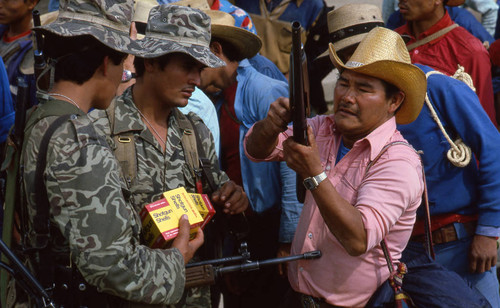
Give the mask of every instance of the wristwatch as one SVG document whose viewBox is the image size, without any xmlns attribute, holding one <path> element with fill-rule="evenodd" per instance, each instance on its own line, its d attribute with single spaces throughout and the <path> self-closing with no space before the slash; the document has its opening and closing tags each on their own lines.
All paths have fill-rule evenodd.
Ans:
<svg viewBox="0 0 500 308">
<path fill-rule="evenodd" d="M 129 81 L 134 78 L 136 78 L 136 73 L 129 70 L 123 70 L 122 76 L 121 83 L 124 83 Z"/>
<path fill-rule="evenodd" d="M 321 182 L 327 178 L 327 176 L 325 172 L 324 171 L 318 175 L 311 177 L 309 177 L 303 180 L 303 184 L 307 190 L 313 190 L 317 188 Z"/>
</svg>

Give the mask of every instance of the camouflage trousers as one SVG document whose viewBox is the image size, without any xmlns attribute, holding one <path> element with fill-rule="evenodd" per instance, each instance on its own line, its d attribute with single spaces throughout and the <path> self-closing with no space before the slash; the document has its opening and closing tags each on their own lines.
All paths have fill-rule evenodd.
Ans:
<svg viewBox="0 0 500 308">
<path fill-rule="evenodd" d="M 195 287 L 185 290 L 181 299 L 178 303 L 174 305 L 170 305 L 169 308 L 211 308 L 210 287 L 208 286 L 201 286 L 199 287 Z"/>
</svg>

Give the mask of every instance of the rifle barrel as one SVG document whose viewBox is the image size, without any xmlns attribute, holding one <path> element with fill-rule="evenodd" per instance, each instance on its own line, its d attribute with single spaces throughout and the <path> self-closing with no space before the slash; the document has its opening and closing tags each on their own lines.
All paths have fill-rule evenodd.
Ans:
<svg viewBox="0 0 500 308">
<path fill-rule="evenodd" d="M 232 272 L 241 271 L 243 272 L 248 271 L 256 270 L 260 269 L 260 267 L 278 264 L 297 260 L 302 259 L 315 259 L 321 257 L 321 251 L 317 250 L 316 251 L 312 251 L 301 254 L 284 257 L 251 262 L 243 264 L 224 267 L 216 269 L 217 275 L 221 275 Z"/>
</svg>

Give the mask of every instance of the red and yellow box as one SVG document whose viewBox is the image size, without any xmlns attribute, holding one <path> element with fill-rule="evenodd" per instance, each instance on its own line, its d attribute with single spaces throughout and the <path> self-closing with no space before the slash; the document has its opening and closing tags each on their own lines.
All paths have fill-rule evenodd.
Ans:
<svg viewBox="0 0 500 308">
<path fill-rule="evenodd" d="M 178 234 L 179 220 L 183 214 L 187 214 L 191 227 L 190 236 L 194 237 L 199 227 L 204 227 L 215 213 L 214 209 L 206 195 L 194 194 L 187 193 L 186 189 L 181 187 L 164 193 L 164 198 L 145 206 L 140 213 L 143 226 L 143 234 L 146 244 L 152 248 L 165 248 L 168 242 L 175 238 Z"/>
<path fill-rule="evenodd" d="M 203 219 L 203 221 L 201 225 L 202 230 L 212 218 L 215 214 L 215 210 L 210 201 L 208 195 L 204 194 L 199 194 L 192 193 L 188 194 L 190 195 Z"/>
</svg>

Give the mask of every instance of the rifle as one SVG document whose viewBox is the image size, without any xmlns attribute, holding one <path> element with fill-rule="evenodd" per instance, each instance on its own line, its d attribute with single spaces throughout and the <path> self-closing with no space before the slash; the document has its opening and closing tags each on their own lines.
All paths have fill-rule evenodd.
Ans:
<svg viewBox="0 0 500 308">
<path fill-rule="evenodd" d="M 36 78 L 36 82 L 37 90 L 48 91 L 50 84 L 50 79 L 48 74 L 44 74 L 47 64 L 45 58 L 43 54 L 43 45 L 44 41 L 43 37 L 41 33 L 35 30 L 34 41 L 35 48 L 34 51 L 34 57 L 35 61 L 34 68 Z M 41 26 L 40 15 L 39 10 L 34 10 L 32 13 L 33 19 L 33 24 L 35 28 Z"/>
<path fill-rule="evenodd" d="M 249 261 L 250 254 L 247 250 L 247 245 L 244 241 L 240 247 L 239 251 L 241 255 L 231 257 L 186 264 L 186 279 L 185 288 L 211 284 L 215 284 L 216 280 L 225 274 L 233 272 L 245 272 L 257 270 L 263 267 L 301 259 L 311 260 L 321 257 L 321 251 L 317 250 L 308 252 L 301 254 L 278 258 L 269 259 L 258 261 Z M 242 263 L 236 265 L 224 266 L 223 265 L 228 263 L 239 261 Z"/>
<path fill-rule="evenodd" d="M 292 115 L 293 127 L 293 137 L 295 142 L 305 145 L 308 145 L 307 131 L 307 122 L 306 117 L 309 113 L 309 83 L 306 57 L 303 46 L 301 42 L 301 27 L 300 22 L 294 21 L 292 24 L 292 49 L 290 57 L 289 95 Z M 303 185 L 303 179 L 297 174 L 296 192 L 298 201 L 303 203 L 305 198 L 305 188 Z"/>
<path fill-rule="evenodd" d="M 16 281 L 20 287 L 24 289 L 29 296 L 33 298 L 36 302 L 36 307 L 55 307 L 54 303 L 50 297 L 41 285 L 36 279 L 30 272 L 15 255 L 1 239 L 0 242 L 0 252 L 10 261 L 10 265 L 0 261 L 0 267 L 7 271 Z"/>
</svg>

